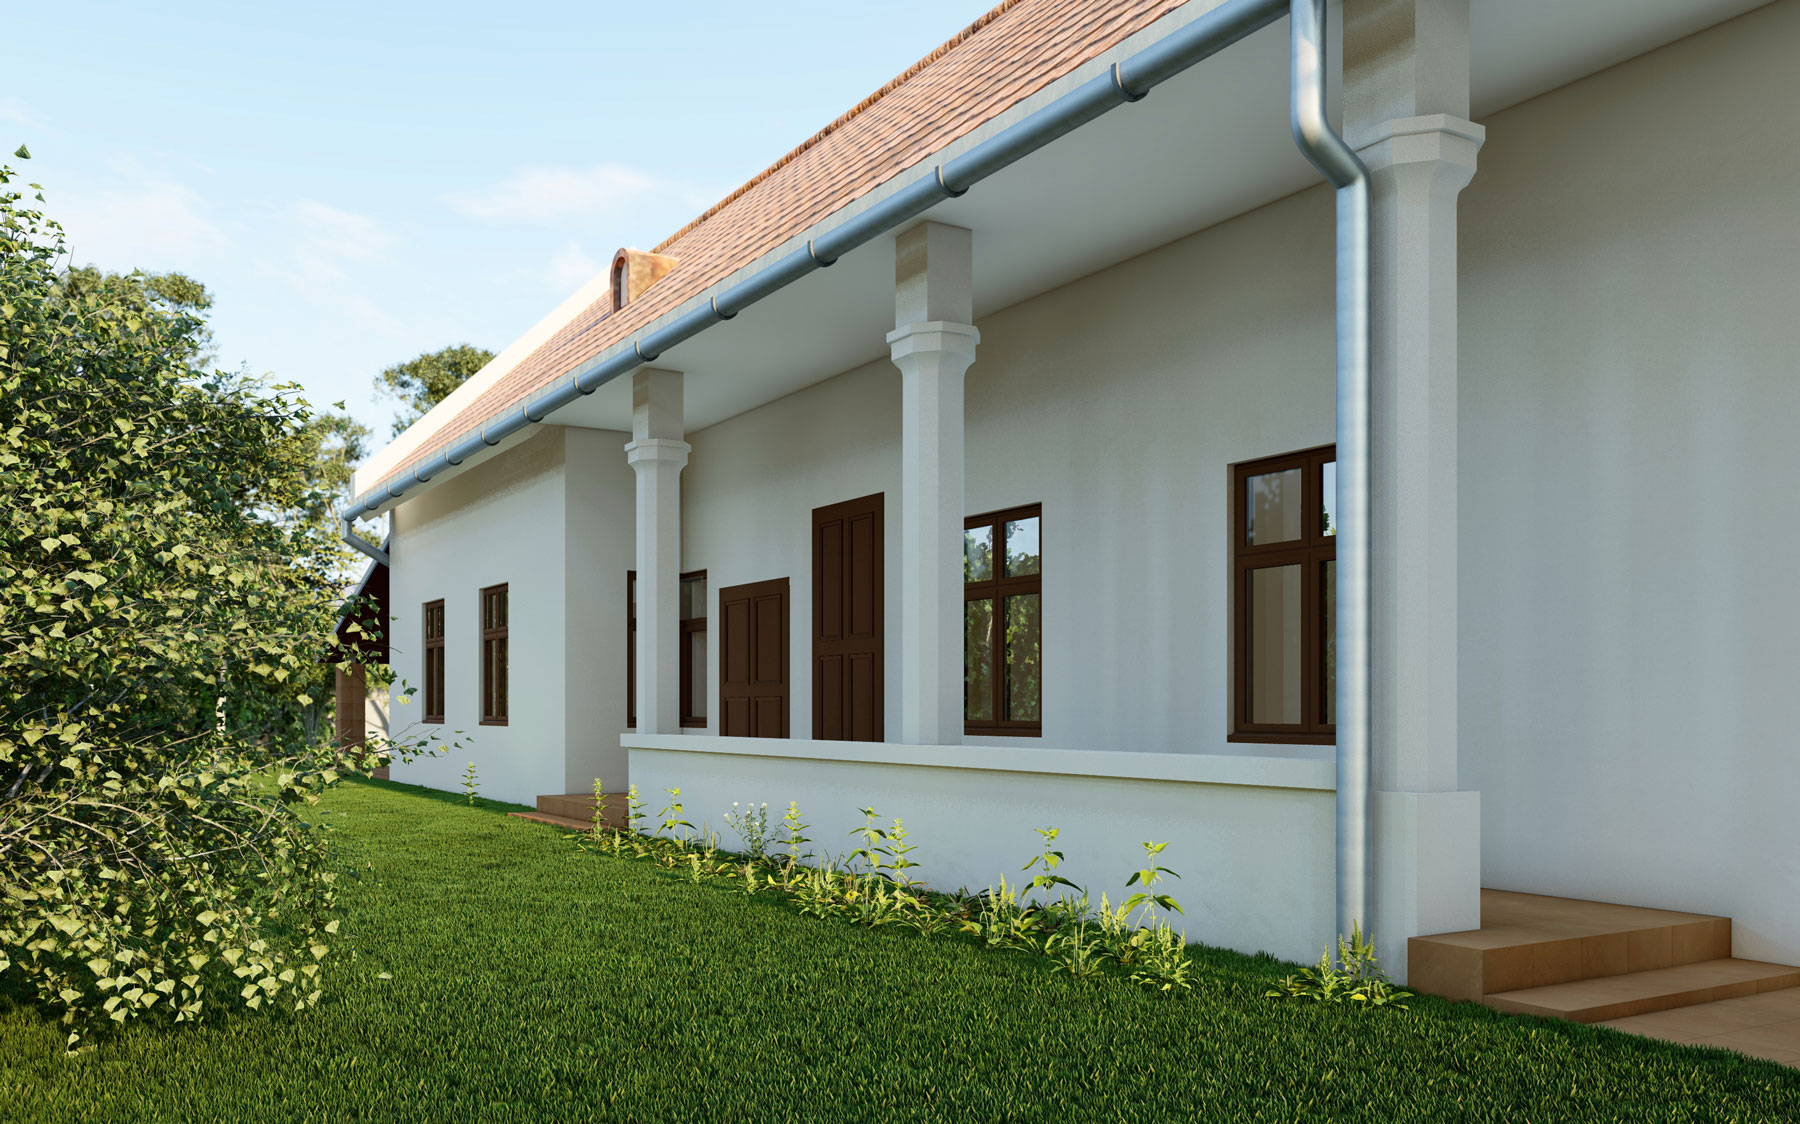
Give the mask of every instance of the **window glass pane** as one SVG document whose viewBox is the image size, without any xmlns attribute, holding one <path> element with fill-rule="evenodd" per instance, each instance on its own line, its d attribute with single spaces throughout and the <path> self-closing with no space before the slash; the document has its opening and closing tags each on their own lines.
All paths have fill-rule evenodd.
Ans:
<svg viewBox="0 0 1800 1124">
<path fill-rule="evenodd" d="M 1039 594 L 1013 595 L 1005 599 L 1006 623 L 1006 719 L 1013 721 L 1041 722 L 1041 610 Z"/>
<path fill-rule="evenodd" d="M 1323 464 L 1323 535 L 1335 536 L 1337 532 L 1337 472 L 1335 460 Z"/>
<path fill-rule="evenodd" d="M 1256 569 L 1249 572 L 1248 607 L 1248 710 L 1250 723 L 1299 724 L 1302 720 L 1302 568 L 1298 564 Z"/>
<path fill-rule="evenodd" d="M 707 716 L 707 633 L 703 631 L 689 632 L 690 642 L 689 655 L 691 670 L 691 717 L 703 719 Z"/>
<path fill-rule="evenodd" d="M 1336 720 L 1336 692 L 1335 665 L 1336 617 L 1335 609 L 1336 587 L 1335 560 L 1328 560 L 1323 565 L 1324 581 L 1323 599 L 1324 609 L 1324 630 L 1323 647 L 1325 664 L 1324 675 L 1324 695 L 1325 723 L 1335 725 Z"/>
<path fill-rule="evenodd" d="M 994 665 L 992 645 L 993 603 L 990 598 L 965 601 L 965 721 L 993 721 L 993 671 Z"/>
<path fill-rule="evenodd" d="M 1037 574 L 1041 572 L 1039 537 L 1040 520 L 1037 516 L 1021 520 L 1011 521 L 1006 524 L 1006 571 L 1008 576 L 1019 576 Z"/>
<path fill-rule="evenodd" d="M 994 576 L 992 558 L 994 528 L 990 525 L 965 530 L 965 581 L 988 580 Z"/>
<path fill-rule="evenodd" d="M 1302 537 L 1302 488 L 1303 470 L 1298 468 L 1251 476 L 1247 482 L 1248 518 L 1247 534 L 1250 546 L 1297 540 Z"/>
</svg>

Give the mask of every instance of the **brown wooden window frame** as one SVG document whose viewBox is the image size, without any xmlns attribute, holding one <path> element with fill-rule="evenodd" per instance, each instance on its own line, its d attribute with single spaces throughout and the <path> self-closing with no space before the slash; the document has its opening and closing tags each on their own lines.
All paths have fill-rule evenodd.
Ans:
<svg viewBox="0 0 1800 1124">
<path fill-rule="evenodd" d="M 1248 482 L 1255 476 L 1296 469 L 1302 472 L 1302 512 L 1324 513 L 1323 468 L 1336 460 L 1334 444 L 1240 463 L 1231 470 L 1233 555 L 1232 576 L 1233 645 L 1231 726 L 1227 741 L 1294 744 L 1336 744 L 1335 724 L 1326 722 L 1326 563 L 1336 563 L 1336 535 L 1324 533 L 1323 520 L 1302 517 L 1302 536 L 1298 539 L 1256 545 L 1250 544 Z M 1249 585 L 1255 570 L 1290 565 L 1301 566 L 1302 707 L 1300 723 L 1253 723 L 1249 721 L 1250 663 Z"/>
<path fill-rule="evenodd" d="M 422 721 L 426 723 L 441 724 L 445 721 L 445 602 L 442 598 L 422 603 L 423 656 L 422 685 L 424 715 Z"/>
<path fill-rule="evenodd" d="M 696 696 L 693 681 L 693 648 L 695 635 L 707 633 L 706 596 L 693 599 L 700 616 L 683 616 L 680 621 L 679 658 L 680 671 L 679 702 L 681 727 L 703 729 L 708 725 L 705 715 L 696 715 L 694 703 Z M 707 572 L 703 569 L 680 574 L 679 579 L 681 583 L 706 580 Z M 699 694 L 701 702 L 705 701 L 706 692 L 702 690 Z"/>
<path fill-rule="evenodd" d="M 477 619 L 481 629 L 481 673 L 480 724 L 487 726 L 509 725 L 509 631 L 510 609 L 507 583 L 500 583 L 479 590 Z M 489 612 L 490 597 L 497 598 L 498 613 Z"/>
<path fill-rule="evenodd" d="M 692 656 L 693 634 L 706 632 L 708 619 L 705 613 L 705 597 L 699 600 L 701 615 L 697 617 L 682 617 L 680 624 L 679 654 L 680 666 L 680 727 L 703 729 L 707 727 L 707 717 L 694 715 L 694 693 L 692 679 Z M 626 610 L 627 624 L 627 729 L 635 729 L 637 724 L 636 705 L 636 643 L 637 621 L 635 584 L 637 572 L 633 569 L 627 572 Z M 678 578 L 682 582 L 707 579 L 707 570 L 682 572 Z"/>
<path fill-rule="evenodd" d="M 1042 737 L 1042 669 L 1039 670 L 1039 721 L 1010 720 L 1005 718 L 1007 670 L 1003 632 L 1006 618 L 1005 599 L 1015 595 L 1035 594 L 1039 596 L 1040 630 L 1042 618 L 1042 578 L 1043 528 L 1042 503 L 1034 503 L 971 516 L 965 518 L 965 531 L 985 527 L 992 527 L 995 547 L 994 576 L 978 581 L 965 580 L 965 603 L 988 598 L 993 600 L 989 645 L 995 664 L 990 680 L 992 686 L 991 711 L 996 717 L 989 721 L 972 721 L 967 718 L 967 671 L 964 678 L 965 735 Z M 1006 522 L 1037 518 L 1039 530 L 1039 574 L 1014 576 L 1003 573 L 1006 553 L 1004 536 Z M 968 657 L 965 639 L 965 669 Z"/>
<path fill-rule="evenodd" d="M 626 641 L 627 695 L 627 730 L 635 730 L 637 725 L 636 714 L 636 635 L 637 623 L 635 586 L 636 574 L 635 569 L 627 571 L 626 596 L 627 633 Z"/>
</svg>

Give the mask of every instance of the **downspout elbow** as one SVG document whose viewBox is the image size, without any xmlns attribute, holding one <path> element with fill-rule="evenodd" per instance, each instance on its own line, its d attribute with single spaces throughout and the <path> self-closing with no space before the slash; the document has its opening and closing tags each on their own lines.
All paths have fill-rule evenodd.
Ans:
<svg viewBox="0 0 1800 1124">
<path fill-rule="evenodd" d="M 386 566 L 391 565 L 388 552 L 378 547 L 359 536 L 355 531 L 353 517 L 349 514 L 343 514 L 340 520 L 341 524 L 342 540 L 348 546 L 376 562 Z"/>
<path fill-rule="evenodd" d="M 1310 162 L 1338 189 L 1366 184 L 1369 174 L 1361 159 L 1330 123 L 1326 101 L 1326 0 L 1291 0 L 1291 70 L 1290 128 L 1297 145 Z"/>
</svg>

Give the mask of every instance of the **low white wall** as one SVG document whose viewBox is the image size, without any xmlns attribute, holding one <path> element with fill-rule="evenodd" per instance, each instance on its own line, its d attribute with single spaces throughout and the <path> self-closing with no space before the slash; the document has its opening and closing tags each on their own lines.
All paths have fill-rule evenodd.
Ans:
<svg viewBox="0 0 1800 1124">
<path fill-rule="evenodd" d="M 1493 887 L 1730 915 L 1737 956 L 1800 964 L 1800 754 L 1797 750 L 1800 508 L 1800 148 L 1791 143 L 1800 4 L 1787 0 L 1492 117 L 1479 171 L 1462 202 L 1460 694 L 1462 787 L 1481 789 L 1484 882 Z"/>
<path fill-rule="evenodd" d="M 1037 827 L 1059 827 L 1056 848 L 1066 855 L 1061 873 L 1088 889 L 1096 907 L 1103 891 L 1116 905 L 1132 892 L 1125 880 L 1145 862 L 1140 840 L 1170 843 L 1158 861 L 1182 876 L 1164 883 L 1186 912 L 1170 919 L 1194 941 L 1299 960 L 1316 959 L 1333 930 L 1334 829 L 1331 763 L 1303 757 L 1266 760 L 1135 754 L 1101 754 L 1007 749 L 950 751 L 928 747 L 688 737 L 647 739 L 667 748 L 632 748 L 631 773 L 652 814 L 669 801 L 663 790 L 679 786 L 686 820 L 719 830 L 724 846 L 736 849 L 742 842 L 722 821 L 732 804 L 768 803 L 776 840 L 788 801 L 797 801 L 815 852 L 845 856 L 860 844 L 848 834 L 865 822 L 857 809 L 872 805 L 885 828 L 901 817 L 922 867 L 914 875 L 942 890 L 1030 881 L 1020 868 L 1043 848 Z M 1237 778 L 1235 783 L 1192 779 L 1207 775 Z"/>
</svg>

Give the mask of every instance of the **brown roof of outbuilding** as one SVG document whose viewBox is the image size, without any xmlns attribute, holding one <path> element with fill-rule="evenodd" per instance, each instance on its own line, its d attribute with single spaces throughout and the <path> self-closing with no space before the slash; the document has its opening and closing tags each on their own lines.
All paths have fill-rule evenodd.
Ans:
<svg viewBox="0 0 1800 1124">
<path fill-rule="evenodd" d="M 1006 0 L 656 247 L 681 263 L 645 295 L 615 313 L 609 295 L 584 309 L 477 398 L 445 422 L 377 487 L 437 453 L 746 265 L 1183 4 L 1187 0 Z"/>
</svg>

